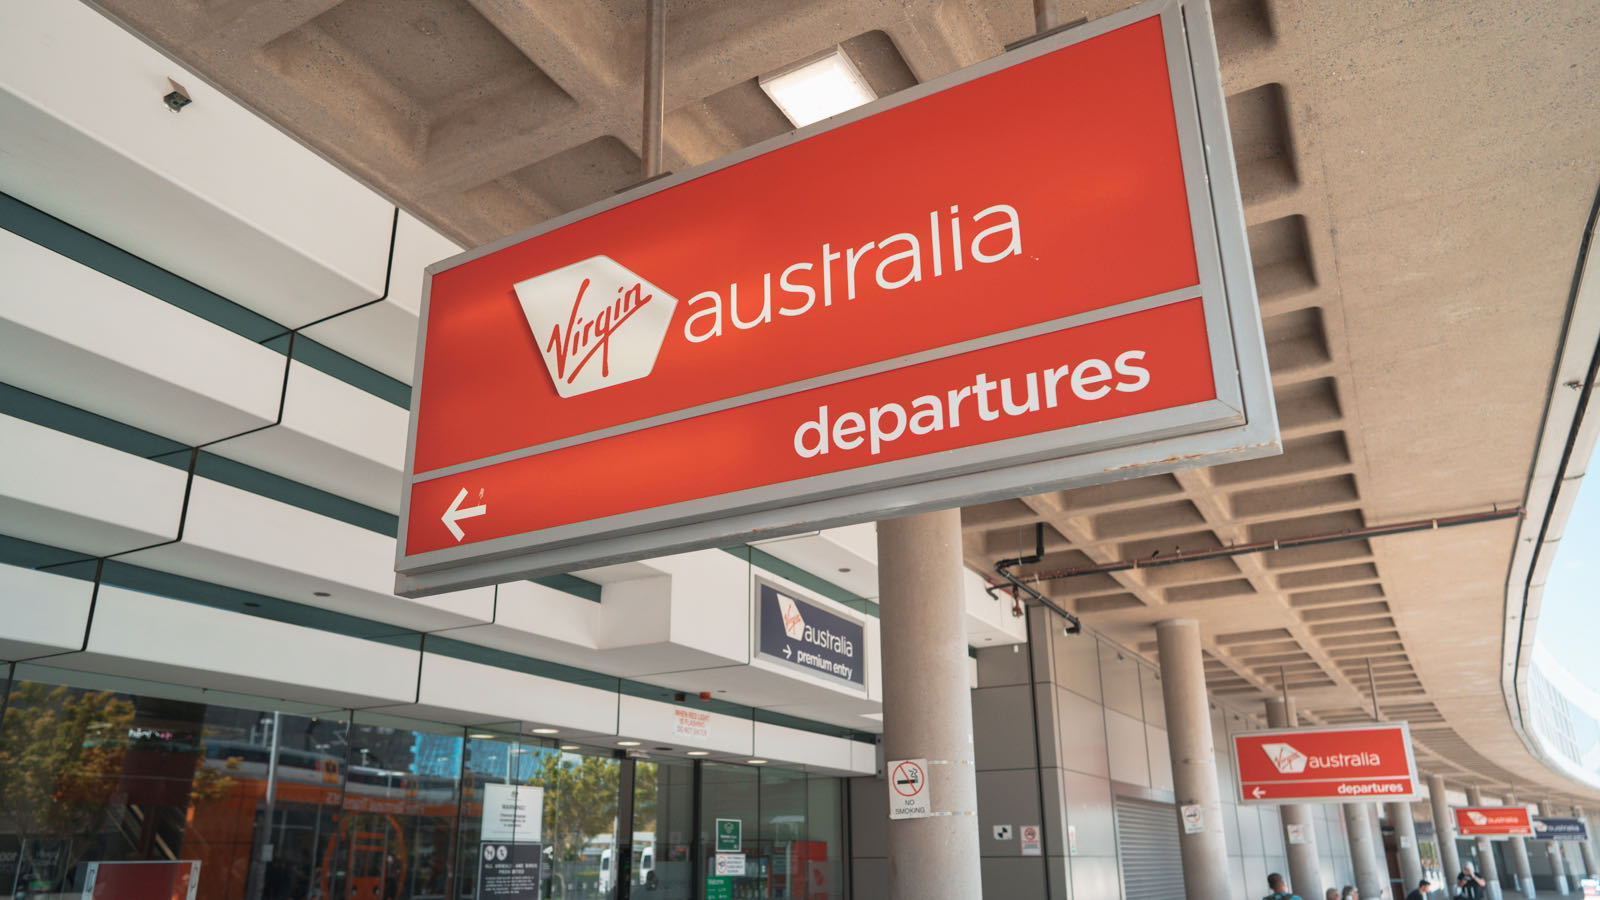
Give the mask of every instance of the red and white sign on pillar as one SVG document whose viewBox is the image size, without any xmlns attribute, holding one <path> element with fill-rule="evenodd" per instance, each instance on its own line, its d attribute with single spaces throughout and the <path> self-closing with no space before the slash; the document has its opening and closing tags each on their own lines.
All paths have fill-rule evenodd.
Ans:
<svg viewBox="0 0 1600 900">
<path fill-rule="evenodd" d="M 1310 802 L 1409 801 L 1420 799 L 1421 789 L 1406 722 L 1350 727 L 1257 731 L 1233 734 L 1234 761 L 1240 793 L 1238 803 L 1275 804 Z"/>
<path fill-rule="evenodd" d="M 1457 833 L 1463 837 L 1534 837 L 1535 831 L 1529 810 L 1524 807 L 1465 807 L 1453 809 Z"/>
<path fill-rule="evenodd" d="M 658 181 L 429 268 L 401 520 L 397 591 L 410 596 L 669 552 L 1277 452 L 1279 443 L 1207 5 L 1193 0 L 1154 0 L 706 165 Z"/>
</svg>

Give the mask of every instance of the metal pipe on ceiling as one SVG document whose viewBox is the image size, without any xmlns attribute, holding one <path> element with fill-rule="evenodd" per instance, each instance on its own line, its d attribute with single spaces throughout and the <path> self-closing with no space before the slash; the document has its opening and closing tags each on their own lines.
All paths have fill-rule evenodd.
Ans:
<svg viewBox="0 0 1600 900">
<path fill-rule="evenodd" d="M 646 58 L 643 107 L 643 123 L 641 149 L 643 176 L 647 179 L 661 174 L 663 167 L 662 158 L 664 113 L 665 51 L 666 34 L 664 0 L 646 0 Z"/>
<path fill-rule="evenodd" d="M 1455 527 L 1523 517 L 1527 510 L 1519 506 L 1511 509 L 1411 520 L 1387 525 L 1373 526 L 1287 538 L 1256 541 L 1207 550 L 1187 551 L 1178 550 L 1145 558 L 1117 560 L 1093 565 L 1033 574 L 1026 577 L 1032 582 L 1157 567 L 1264 552 Z"/>
</svg>

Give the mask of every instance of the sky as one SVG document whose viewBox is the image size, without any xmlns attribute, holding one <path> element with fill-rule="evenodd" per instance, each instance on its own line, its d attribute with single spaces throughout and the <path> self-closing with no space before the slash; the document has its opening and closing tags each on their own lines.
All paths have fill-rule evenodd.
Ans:
<svg viewBox="0 0 1600 900">
<path fill-rule="evenodd" d="M 1600 444 L 1597 445 L 1562 537 L 1557 546 L 1555 560 L 1547 581 L 1541 603 L 1535 641 L 1545 646 L 1564 667 L 1591 687 L 1600 690 L 1600 668 L 1593 664 L 1596 650 L 1600 648 L 1600 467 Z"/>
</svg>

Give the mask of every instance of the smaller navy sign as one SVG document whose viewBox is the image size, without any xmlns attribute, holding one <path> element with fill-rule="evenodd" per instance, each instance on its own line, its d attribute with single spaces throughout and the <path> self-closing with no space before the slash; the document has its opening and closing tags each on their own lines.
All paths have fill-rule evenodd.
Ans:
<svg viewBox="0 0 1600 900">
<path fill-rule="evenodd" d="M 758 654 L 789 665 L 846 682 L 864 690 L 864 626 L 859 622 L 842 617 L 812 602 L 806 601 L 765 582 L 757 581 Z"/>
<path fill-rule="evenodd" d="M 1582 819 L 1534 816 L 1532 819 L 1534 831 L 1534 840 L 1556 840 L 1587 841 L 1588 833 L 1585 823 Z"/>
</svg>

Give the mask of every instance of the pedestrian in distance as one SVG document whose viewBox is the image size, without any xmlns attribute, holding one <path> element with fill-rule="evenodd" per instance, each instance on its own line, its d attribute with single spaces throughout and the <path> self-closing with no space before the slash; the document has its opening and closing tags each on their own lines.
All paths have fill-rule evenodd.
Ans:
<svg viewBox="0 0 1600 900">
<path fill-rule="evenodd" d="M 1299 896 L 1289 891 L 1283 876 L 1277 872 L 1268 875 L 1268 887 L 1271 892 L 1262 899 L 1264 900 L 1302 900 Z"/>
<path fill-rule="evenodd" d="M 1416 888 L 1406 895 L 1405 900 L 1426 900 L 1431 892 L 1431 882 L 1426 879 L 1422 879 L 1419 883 Z"/>
<path fill-rule="evenodd" d="M 1326 888 L 1324 900 L 1341 900 L 1340 891 L 1337 887 Z"/>
<path fill-rule="evenodd" d="M 1358 900 L 1359 896 L 1359 890 L 1353 885 L 1345 885 L 1341 893 L 1341 900 Z"/>
<path fill-rule="evenodd" d="M 1467 900 L 1485 900 L 1487 894 L 1485 880 L 1477 874 L 1473 863 L 1469 862 L 1463 864 L 1463 871 L 1458 877 L 1459 896 Z"/>
</svg>

